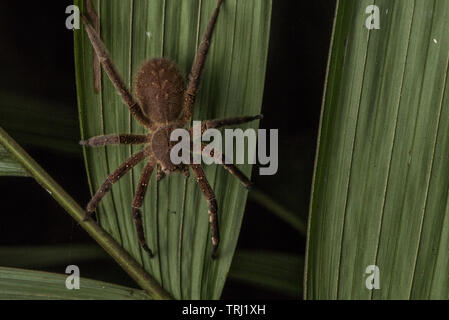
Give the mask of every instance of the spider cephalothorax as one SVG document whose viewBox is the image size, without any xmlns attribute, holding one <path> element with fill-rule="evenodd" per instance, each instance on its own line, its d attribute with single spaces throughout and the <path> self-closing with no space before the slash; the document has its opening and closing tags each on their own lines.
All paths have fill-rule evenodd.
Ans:
<svg viewBox="0 0 449 320">
<path fill-rule="evenodd" d="M 217 204 L 214 193 L 208 182 L 203 170 L 199 164 L 173 164 L 170 158 L 170 153 L 174 143 L 170 141 L 171 132 L 176 129 L 184 127 L 191 119 L 200 76 L 203 68 L 222 1 L 218 0 L 216 8 L 209 23 L 195 58 L 187 85 L 175 62 L 162 58 L 155 58 L 144 63 L 137 72 L 134 79 L 134 92 L 137 102 L 131 95 L 109 57 L 106 49 L 99 35 L 84 15 L 82 18 L 83 24 L 97 56 L 108 76 L 121 95 L 135 119 L 149 131 L 148 135 L 120 134 L 95 137 L 79 142 L 83 145 L 94 147 L 110 144 L 144 144 L 143 150 L 134 154 L 110 175 L 91 199 L 86 208 L 86 219 L 94 212 L 97 205 L 114 183 L 141 161 L 147 158 L 147 162 L 142 172 L 132 204 L 132 211 L 140 244 L 152 256 L 154 255 L 146 243 L 144 235 L 140 210 L 151 175 L 156 166 L 158 181 L 172 172 L 178 172 L 188 176 L 190 166 L 209 206 L 210 223 L 212 228 L 212 257 L 215 257 L 219 242 L 219 233 L 217 217 Z M 261 116 L 246 116 L 240 117 L 202 121 L 202 129 L 217 128 L 227 125 L 241 124 L 261 118 Z M 248 178 L 234 165 L 225 163 L 223 154 L 214 153 L 209 155 L 220 159 L 223 167 L 239 179 L 246 188 L 250 185 Z"/>
</svg>

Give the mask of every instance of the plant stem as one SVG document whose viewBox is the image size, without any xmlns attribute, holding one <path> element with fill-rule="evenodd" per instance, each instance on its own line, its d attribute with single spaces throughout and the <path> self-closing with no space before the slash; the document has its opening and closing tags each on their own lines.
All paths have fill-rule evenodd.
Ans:
<svg viewBox="0 0 449 320">
<path fill-rule="evenodd" d="M 302 235 L 306 236 L 306 223 L 293 212 L 289 210 L 279 203 L 263 192 L 256 189 L 251 189 L 248 195 L 251 200 L 258 203 L 270 211 L 289 224 L 298 231 Z"/>
<path fill-rule="evenodd" d="M 122 248 L 112 237 L 95 222 L 91 220 L 83 222 L 84 215 L 84 211 L 79 205 L 44 169 L 19 145 L 0 127 L 0 142 L 4 147 L 30 174 L 40 185 L 50 193 L 53 197 L 80 225 L 96 241 L 104 248 L 106 252 L 112 256 L 117 262 L 141 287 L 156 299 L 171 299 L 170 295 Z"/>
</svg>

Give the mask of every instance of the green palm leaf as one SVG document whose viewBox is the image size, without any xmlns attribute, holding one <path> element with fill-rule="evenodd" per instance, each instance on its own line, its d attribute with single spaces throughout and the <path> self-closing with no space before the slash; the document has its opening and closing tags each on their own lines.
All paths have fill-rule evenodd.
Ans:
<svg viewBox="0 0 449 320">
<path fill-rule="evenodd" d="M 298 272 L 298 269 L 302 271 L 304 263 L 304 257 L 298 255 L 286 253 L 267 251 L 261 251 L 239 250 L 236 253 L 229 275 L 229 279 L 245 283 L 275 291 L 299 299 L 302 292 L 302 280 L 301 276 L 302 272 Z"/>
<path fill-rule="evenodd" d="M 99 220 L 102 226 L 129 251 L 160 284 L 176 298 L 219 298 L 230 266 L 237 241 L 243 215 L 247 194 L 238 181 L 221 168 L 212 165 L 206 168 L 206 174 L 217 196 L 221 232 L 220 257 L 215 261 L 210 260 L 210 237 L 206 202 L 193 178 L 187 179 L 179 175 L 171 175 L 157 184 L 153 175 L 143 208 L 144 224 L 147 241 L 157 256 L 150 260 L 139 247 L 131 213 L 131 202 L 142 167 L 140 164 L 131 175 L 124 176 L 103 200 L 99 209 Z M 271 1 L 249 1 L 226 0 L 220 14 L 201 84 L 193 119 L 198 120 L 237 115 L 251 115 L 260 113 L 263 91 L 271 12 Z M 182 71 L 187 75 L 193 61 L 195 49 L 216 4 L 216 0 L 204 0 L 178 1 L 168 0 L 148 1 L 93 1 L 100 18 L 101 35 L 117 67 L 130 88 L 132 81 L 132 76 L 143 62 L 150 58 L 164 56 L 177 61 Z M 93 52 L 86 34 L 81 30 L 74 33 L 78 97 L 82 136 L 87 137 L 104 134 L 133 132 L 140 133 L 145 132 L 131 117 L 125 106 L 103 72 L 100 93 L 94 93 Z M 120 146 L 85 150 L 85 156 L 92 189 L 96 190 L 111 171 L 138 149 Z M 251 167 L 247 165 L 240 167 L 249 175 Z M 84 7 L 82 1 L 75 1 L 83 11 Z"/>
<path fill-rule="evenodd" d="M 80 288 L 76 289 L 68 290 L 66 286 L 66 280 L 69 274 L 65 275 L 45 272 L 28 270 L 13 268 L 0 267 L 0 300 L 6 299 L 11 300 L 58 300 L 60 299 L 69 300 L 147 300 L 150 298 L 144 291 L 90 279 L 80 278 Z"/>
<path fill-rule="evenodd" d="M 11 156 L 9 152 L 6 151 L 2 145 L 0 145 L 0 176 L 27 176 L 29 175 L 27 171 L 23 167 L 20 163 L 18 163 L 16 159 Z"/>
<path fill-rule="evenodd" d="M 373 3 L 380 8 L 380 29 L 369 30 L 365 27 L 366 9 L 374 1 L 366 0 L 347 0 L 338 2 L 321 124 L 320 136 L 310 213 L 308 246 L 307 251 L 305 297 L 309 299 L 447 299 L 449 295 L 449 236 L 448 203 L 449 171 L 448 161 L 449 131 L 448 84 L 447 80 L 449 43 L 447 32 L 449 25 L 449 2 L 444 0 L 421 1 L 405 0 L 397 1 L 377 0 Z M 368 290 L 366 286 L 366 267 L 377 264 L 380 272 L 380 289 Z"/>
</svg>

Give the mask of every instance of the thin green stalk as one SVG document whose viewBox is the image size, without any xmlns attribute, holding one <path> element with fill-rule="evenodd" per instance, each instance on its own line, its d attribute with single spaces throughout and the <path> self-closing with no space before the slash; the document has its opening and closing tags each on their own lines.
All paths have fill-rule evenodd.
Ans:
<svg viewBox="0 0 449 320">
<path fill-rule="evenodd" d="M 15 157 L 18 162 L 34 177 L 37 182 L 51 194 L 54 198 L 80 225 L 84 229 L 88 232 L 91 237 L 101 245 L 135 281 L 146 291 L 153 297 L 157 299 L 171 299 L 170 295 L 147 273 L 143 269 L 117 242 L 96 223 L 90 220 L 83 223 L 84 211 L 72 197 L 50 176 L 46 172 L 37 162 L 0 127 L 0 142 L 8 152 Z"/>
<path fill-rule="evenodd" d="M 286 208 L 282 205 L 263 192 L 253 188 L 249 194 L 249 199 L 254 201 L 258 203 L 270 211 L 289 224 L 298 231 L 302 235 L 306 236 L 306 224 L 298 215 Z"/>
</svg>

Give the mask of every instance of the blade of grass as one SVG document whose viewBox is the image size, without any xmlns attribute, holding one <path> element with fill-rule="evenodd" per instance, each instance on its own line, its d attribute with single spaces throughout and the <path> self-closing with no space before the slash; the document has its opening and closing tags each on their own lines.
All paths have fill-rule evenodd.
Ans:
<svg viewBox="0 0 449 320">
<path fill-rule="evenodd" d="M 99 219 L 103 227 L 168 291 L 176 298 L 195 299 L 219 299 L 232 260 L 242 220 L 247 194 L 238 181 L 221 168 L 210 166 L 206 168 L 206 174 L 217 196 L 221 233 L 220 258 L 213 262 L 210 258 L 210 229 L 207 216 L 207 204 L 193 178 L 187 179 L 179 175 L 171 175 L 157 184 L 153 174 L 143 208 L 144 225 L 147 241 L 157 255 L 151 261 L 139 247 L 131 212 L 131 203 L 142 166 L 134 168 L 133 174 L 123 177 L 102 201 L 99 208 Z M 263 92 L 271 13 L 271 1 L 249 0 L 245 1 L 225 0 L 221 11 L 202 79 L 193 119 L 200 120 L 228 116 L 260 114 Z M 195 54 L 195 49 L 216 4 L 217 0 L 193 0 L 189 1 L 158 0 L 154 1 L 92 1 L 100 18 L 101 34 L 114 62 L 130 88 L 133 75 L 145 60 L 162 56 L 176 60 L 184 74 L 188 74 Z M 94 90 L 93 55 L 91 45 L 83 30 L 75 31 L 75 49 L 78 97 L 82 137 L 125 132 L 144 133 L 143 129 L 132 118 L 106 75 L 102 73 L 101 89 L 97 95 Z M 92 189 L 96 190 L 111 171 L 128 158 L 137 148 L 111 146 L 110 147 L 85 150 L 86 165 Z M 250 173 L 251 165 L 245 165 L 241 167 L 246 174 Z M 83 13 L 85 9 L 82 1 L 75 1 Z M 258 123 L 252 123 L 244 128 L 255 127 Z"/>
<path fill-rule="evenodd" d="M 83 222 L 84 215 L 84 211 L 69 194 L 30 157 L 0 126 L 0 143 L 27 171 L 44 189 L 48 191 L 57 202 L 91 235 L 93 239 L 97 241 L 139 285 L 156 299 L 169 299 L 170 297 L 147 272 L 145 272 L 133 258 L 106 232 L 96 223 L 92 220 Z"/>
<path fill-rule="evenodd" d="M 68 275 L 12 268 L 0 267 L 0 300 L 57 300 L 61 299 L 68 300 L 97 300 L 147 300 L 151 298 L 144 291 L 90 279 L 80 278 L 80 290 L 68 290 L 65 282 Z"/>
</svg>

